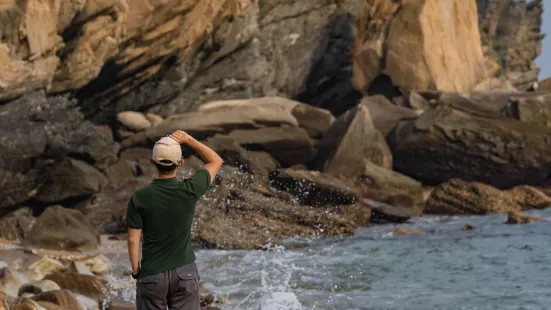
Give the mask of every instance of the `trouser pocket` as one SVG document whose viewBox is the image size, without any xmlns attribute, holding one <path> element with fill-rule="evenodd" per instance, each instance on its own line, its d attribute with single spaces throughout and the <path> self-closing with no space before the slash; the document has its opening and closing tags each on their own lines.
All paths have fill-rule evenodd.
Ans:
<svg viewBox="0 0 551 310">
<path fill-rule="evenodd" d="M 186 268 L 179 268 L 175 271 L 177 271 L 179 281 L 178 282 L 178 292 L 182 293 L 186 296 L 192 296 L 197 295 L 198 297 L 199 291 L 199 278 L 197 270 L 186 270 Z"/>
<path fill-rule="evenodd" d="M 158 275 L 152 275 L 154 276 L 150 276 L 144 277 L 139 279 L 137 284 L 138 292 L 141 296 L 139 296 L 145 299 L 156 299 L 159 294 L 160 286 L 159 279 Z"/>
</svg>

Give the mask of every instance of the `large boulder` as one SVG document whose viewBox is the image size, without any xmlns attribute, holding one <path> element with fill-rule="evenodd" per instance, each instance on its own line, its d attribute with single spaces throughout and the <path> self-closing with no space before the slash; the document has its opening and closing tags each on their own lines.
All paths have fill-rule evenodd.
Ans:
<svg viewBox="0 0 551 310">
<path fill-rule="evenodd" d="M 532 187 L 523 186 L 506 191 L 502 191 L 492 186 L 477 182 L 468 182 L 457 179 L 453 179 L 434 188 L 426 202 L 425 209 L 425 213 L 436 214 L 485 214 L 514 212 L 526 210 L 535 208 L 540 209 L 551 206 L 551 198 Z"/>
<path fill-rule="evenodd" d="M 477 18 L 477 6 L 475 0 L 437 0 L 403 1 L 370 0 L 365 3 L 366 9 L 361 19 L 355 52 L 355 76 L 356 86 L 363 90 L 370 85 L 379 74 L 385 74 L 399 87 L 416 90 L 433 89 L 463 93 L 468 93 L 486 77 L 485 61 L 482 50 Z"/>
<path fill-rule="evenodd" d="M 444 182 L 453 178 L 459 178 L 468 181 L 478 181 L 501 188 L 507 188 L 521 184 L 537 185 L 546 181 L 551 171 L 551 129 L 531 123 L 527 123 L 512 119 L 485 117 L 456 109 L 451 106 L 442 104 L 429 109 L 417 120 L 402 123 L 391 136 L 389 140 L 394 157 L 394 169 L 427 184 Z"/>
<path fill-rule="evenodd" d="M 28 237 L 30 231 L 36 220 L 33 216 L 33 211 L 29 208 L 21 208 L 0 218 L 0 237 L 4 238 L 8 240 L 22 240 Z"/>
<path fill-rule="evenodd" d="M 111 144 L 112 138 L 101 129 L 84 120 L 82 115 L 74 106 L 74 102 L 68 100 L 64 97 L 54 97 L 46 98 L 42 92 L 33 92 L 6 104 L 0 105 L 0 114 L 2 118 L 0 125 L 0 178 L 0 208 L 11 207 L 28 200 L 38 193 L 38 189 L 51 180 L 52 173 L 70 154 L 86 161 L 90 164 L 100 168 L 107 166 L 115 159 L 118 148 L 115 144 Z"/>
<path fill-rule="evenodd" d="M 305 130 L 298 127 L 291 126 L 289 127 L 267 127 L 254 130 L 249 129 L 237 130 L 232 131 L 228 136 L 242 146 L 248 149 L 268 152 L 284 166 L 290 166 L 307 163 L 315 156 L 315 152 L 314 143 Z"/>
<path fill-rule="evenodd" d="M 281 108 L 296 118 L 298 126 L 305 129 L 311 137 L 315 138 L 320 136 L 330 128 L 335 119 L 333 115 L 329 111 L 296 101 L 280 97 L 262 97 L 260 98 L 256 98 L 237 100 L 222 100 L 209 102 L 200 106 L 198 110 L 200 111 L 204 111 L 212 109 L 232 107 L 240 107 L 244 109 L 251 108 L 258 105 L 276 106 Z"/>
<path fill-rule="evenodd" d="M 86 197 L 98 192 L 102 190 L 109 180 L 98 170 L 85 162 L 70 158 L 68 158 L 57 165 L 53 172 L 48 178 L 46 184 L 41 187 L 35 197 L 38 200 L 45 203 L 51 203 L 60 202 L 67 199 Z"/>
<path fill-rule="evenodd" d="M 34 246 L 49 249 L 64 250 L 87 249 L 92 249 L 98 246 L 100 241 L 99 234 L 79 210 L 68 209 L 61 206 L 52 206 L 47 208 L 38 218 L 27 239 L 28 243 Z"/>
<path fill-rule="evenodd" d="M 142 143 L 155 141 L 159 138 L 168 135 L 177 130 L 183 130 L 187 132 L 198 139 L 203 139 L 218 133 L 227 133 L 236 128 L 256 128 L 264 126 L 287 125 L 298 126 L 297 120 L 288 110 L 288 108 L 280 105 L 231 105 L 188 113 L 173 115 L 159 125 L 152 127 L 133 135 L 122 141 L 122 145 L 125 149 Z"/>
<path fill-rule="evenodd" d="M 320 143 L 318 154 L 315 160 L 315 164 L 316 168 L 328 173 L 350 177 L 354 177 L 366 159 L 385 168 L 392 168 L 392 156 L 384 136 L 375 126 L 368 105 L 360 104 L 339 117 L 332 127 L 326 134 Z"/>
</svg>

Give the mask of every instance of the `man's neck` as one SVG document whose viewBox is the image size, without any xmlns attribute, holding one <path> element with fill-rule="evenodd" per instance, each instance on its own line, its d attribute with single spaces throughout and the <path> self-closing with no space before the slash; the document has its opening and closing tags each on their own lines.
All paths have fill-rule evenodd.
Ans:
<svg viewBox="0 0 551 310">
<path fill-rule="evenodd" d="M 158 174 L 157 178 L 160 179 L 167 179 L 176 177 L 176 173 L 171 173 L 173 174 Z"/>
</svg>

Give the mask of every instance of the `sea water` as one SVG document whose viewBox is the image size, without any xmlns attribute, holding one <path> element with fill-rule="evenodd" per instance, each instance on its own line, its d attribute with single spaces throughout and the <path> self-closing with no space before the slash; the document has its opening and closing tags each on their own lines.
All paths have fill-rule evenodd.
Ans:
<svg viewBox="0 0 551 310">
<path fill-rule="evenodd" d="M 352 236 L 337 238 L 323 238 L 314 240 L 294 239 L 262 251 L 236 251 L 202 250 L 196 251 L 202 281 L 210 283 L 213 291 L 227 299 L 229 303 L 221 309 L 281 310 L 316 309 L 410 309 L 414 310 L 445 309 L 551 309 L 551 209 L 528 213 L 541 217 L 543 222 L 520 225 L 505 224 L 506 215 L 451 217 L 422 217 L 400 225 L 375 225 L 360 229 Z M 122 288 L 123 299 L 131 300 L 135 298 L 133 282 L 121 275 L 128 267 L 125 249 L 122 243 L 105 251 L 114 263 L 112 286 Z M 422 230 L 422 234 L 394 235 L 392 231 L 395 226 L 403 227 L 413 231 Z M 471 225 L 473 230 L 463 230 L 464 225 Z"/>
</svg>

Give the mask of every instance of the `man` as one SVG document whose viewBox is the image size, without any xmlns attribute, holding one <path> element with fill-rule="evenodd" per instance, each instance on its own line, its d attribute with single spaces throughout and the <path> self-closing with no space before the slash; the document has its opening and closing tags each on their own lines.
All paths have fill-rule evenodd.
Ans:
<svg viewBox="0 0 551 310">
<path fill-rule="evenodd" d="M 137 281 L 136 302 L 138 310 L 166 309 L 175 310 L 198 310 L 200 306 L 198 290 L 199 277 L 191 244 L 191 228 L 197 201 L 207 190 L 221 167 L 223 162 L 218 154 L 183 131 L 176 131 L 168 137 L 163 138 L 156 142 L 150 162 L 157 167 L 158 177 L 150 184 L 134 192 L 128 204 L 127 213 L 128 239 L 128 253 L 132 267 L 132 275 Z M 188 179 L 181 181 L 176 179 L 178 168 L 183 165 L 182 153 L 180 144 L 185 144 L 195 151 L 205 162 L 204 167 Z M 142 259 L 140 265 L 140 240 L 143 234 Z"/>
</svg>

